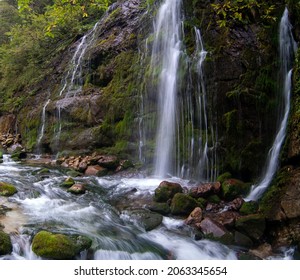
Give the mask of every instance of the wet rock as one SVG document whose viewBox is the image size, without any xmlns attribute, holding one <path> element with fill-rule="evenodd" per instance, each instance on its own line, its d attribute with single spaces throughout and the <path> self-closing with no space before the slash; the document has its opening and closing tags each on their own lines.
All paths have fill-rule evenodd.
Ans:
<svg viewBox="0 0 300 280">
<path fill-rule="evenodd" d="M 215 194 L 219 192 L 221 188 L 221 186 L 220 182 L 216 182 L 212 183 L 208 183 L 202 184 L 200 186 L 192 187 L 190 190 L 190 195 L 195 198 L 203 197 L 207 197 L 210 195 Z"/>
<path fill-rule="evenodd" d="M 65 188 L 69 188 L 75 184 L 75 182 L 73 178 L 69 177 L 64 181 L 64 182 L 60 184 L 60 186 Z"/>
<path fill-rule="evenodd" d="M 176 193 L 172 200 L 171 205 L 171 213 L 174 215 L 189 215 L 198 205 L 197 201 L 193 198 L 188 195 L 181 193 Z"/>
<path fill-rule="evenodd" d="M 57 234 L 46 231 L 39 231 L 34 237 L 32 243 L 32 249 L 34 253 L 41 257 L 48 259 L 64 260 L 73 259 L 82 251 L 90 248 L 92 242 L 89 238 L 82 236 L 76 235 L 70 236 L 63 234 Z"/>
<path fill-rule="evenodd" d="M 272 246 L 269 244 L 265 243 L 254 249 L 253 249 L 248 252 L 255 256 L 261 259 L 265 259 L 273 255 Z"/>
<path fill-rule="evenodd" d="M 239 197 L 240 198 L 237 198 L 232 201 L 228 204 L 228 210 L 232 210 L 237 211 L 241 208 L 244 203 L 244 200 L 243 199 Z"/>
<path fill-rule="evenodd" d="M 10 196 L 14 195 L 17 191 L 17 189 L 12 185 L 4 182 L 0 182 L 0 195 L 3 196 Z"/>
<path fill-rule="evenodd" d="M 12 252 L 12 245 L 11 240 L 9 235 L 0 230 L 0 255 L 4 255 L 9 254 Z"/>
<path fill-rule="evenodd" d="M 235 245 L 240 246 L 246 248 L 252 248 L 254 244 L 253 243 L 253 242 L 249 237 L 244 234 L 237 231 L 235 231 L 234 234 L 234 241 Z"/>
<path fill-rule="evenodd" d="M 209 218 L 205 218 L 200 224 L 200 227 L 203 233 L 207 235 L 211 235 L 218 238 L 221 237 L 227 233 L 229 233 L 228 232 L 225 227 L 222 226 L 222 225 L 215 221 Z"/>
<path fill-rule="evenodd" d="M 208 213 L 204 216 L 207 217 L 209 217 L 217 222 L 223 226 L 229 229 L 233 228 L 237 219 L 241 216 L 240 215 L 238 212 L 232 211 L 222 211 L 224 212 L 212 213 Z"/>
<path fill-rule="evenodd" d="M 191 213 L 187 219 L 185 221 L 186 224 L 192 226 L 197 227 L 195 228 L 200 228 L 200 224 L 203 218 L 202 209 L 200 207 L 196 207 Z"/>
<path fill-rule="evenodd" d="M 159 202 L 166 202 L 174 197 L 175 194 L 184 192 L 180 184 L 172 182 L 164 181 L 160 183 L 159 187 L 155 189 L 154 200 L 154 201 Z"/>
<path fill-rule="evenodd" d="M 119 163 L 119 159 L 115 156 L 101 156 L 97 162 L 99 166 L 109 169 L 114 170 L 118 167 Z"/>
<path fill-rule="evenodd" d="M 239 180 L 235 179 L 228 179 L 224 181 L 222 185 L 222 194 L 225 200 L 230 201 L 240 196 L 246 195 L 250 190 L 250 185 L 243 182 Z"/>
<path fill-rule="evenodd" d="M 78 168 L 79 172 L 85 172 L 85 171 L 88 167 L 88 166 L 87 162 L 82 161 L 82 162 L 79 163 Z"/>
<path fill-rule="evenodd" d="M 126 211 L 126 213 L 145 229 L 146 231 L 150 231 L 154 229 L 159 226 L 162 222 L 163 218 L 163 216 L 159 214 L 146 209 L 133 209 L 135 210 L 130 210 Z"/>
<path fill-rule="evenodd" d="M 232 177 L 231 173 L 227 172 L 225 173 L 224 173 L 218 176 L 216 181 L 220 182 L 221 184 L 226 180 L 232 178 Z"/>
<path fill-rule="evenodd" d="M 86 191 L 86 189 L 84 185 L 80 184 L 75 184 L 73 185 L 66 191 L 71 193 L 74 194 L 78 195 L 80 194 L 84 194 Z"/>
<path fill-rule="evenodd" d="M 257 213 L 257 212 L 259 208 L 259 206 L 257 202 L 255 201 L 246 201 L 248 202 L 244 202 L 239 211 L 240 213 L 244 215 L 248 215 Z"/>
<path fill-rule="evenodd" d="M 235 226 L 237 230 L 245 234 L 255 241 L 258 241 L 263 235 L 266 227 L 265 218 L 262 216 L 258 214 L 252 214 L 254 215 L 243 216 L 236 220 Z"/>
<path fill-rule="evenodd" d="M 116 172 L 122 171 L 128 169 L 135 166 L 133 164 L 130 160 L 121 160 L 118 167 L 116 168 Z"/>
<path fill-rule="evenodd" d="M 93 166 L 88 166 L 86 170 L 85 171 L 85 175 L 88 176 L 103 176 L 107 175 L 108 171 L 107 169 L 98 165 L 91 165 Z"/>
<path fill-rule="evenodd" d="M 171 211 L 170 207 L 168 203 L 161 203 L 156 202 L 152 203 L 149 207 L 149 211 L 150 210 L 154 212 L 156 212 L 163 215 L 168 215 Z"/>
</svg>

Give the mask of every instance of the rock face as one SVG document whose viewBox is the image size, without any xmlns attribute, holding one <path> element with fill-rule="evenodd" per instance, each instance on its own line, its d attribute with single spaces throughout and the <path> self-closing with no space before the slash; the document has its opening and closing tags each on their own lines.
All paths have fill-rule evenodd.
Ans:
<svg viewBox="0 0 300 280">
<path fill-rule="evenodd" d="M 79 252 L 84 250 L 90 248 L 92 241 L 84 236 L 69 236 L 62 234 L 56 234 L 49 232 L 45 231 L 41 231 L 35 235 L 32 242 L 32 249 L 35 254 L 44 258 L 49 259 L 64 260 L 73 259 Z"/>
</svg>

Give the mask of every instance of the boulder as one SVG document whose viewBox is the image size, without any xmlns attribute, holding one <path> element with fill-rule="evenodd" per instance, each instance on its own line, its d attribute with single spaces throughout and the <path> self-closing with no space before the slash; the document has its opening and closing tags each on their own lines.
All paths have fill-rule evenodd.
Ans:
<svg viewBox="0 0 300 280">
<path fill-rule="evenodd" d="M 133 209 L 135 210 L 130 210 L 126 211 L 126 215 L 127 214 L 132 218 L 147 231 L 150 231 L 154 229 L 160 225 L 162 223 L 163 217 L 161 214 L 155 213 L 149 210 L 145 209 Z"/>
<path fill-rule="evenodd" d="M 222 226 L 222 225 L 215 221 L 209 218 L 205 218 L 200 224 L 200 227 L 202 231 L 205 235 L 211 235 L 214 237 L 219 238 L 223 236 L 229 232 Z"/>
<path fill-rule="evenodd" d="M 14 195 L 17 191 L 17 189 L 12 185 L 4 182 L 0 182 L 0 195 L 3 196 L 10 196 Z"/>
<path fill-rule="evenodd" d="M 85 175 L 88 176 L 103 176 L 107 175 L 108 171 L 107 169 L 98 165 L 91 165 L 93 166 L 88 166 L 86 170 L 85 171 Z"/>
<path fill-rule="evenodd" d="M 251 238 L 252 240 L 257 241 L 263 236 L 266 226 L 265 218 L 262 216 L 258 214 L 253 214 L 251 215 L 243 216 L 236 220 L 235 226 L 237 230 L 245 234 Z"/>
<path fill-rule="evenodd" d="M 241 208 L 244 203 L 244 200 L 240 197 L 239 197 L 235 199 L 229 203 L 227 207 L 229 211 L 230 210 L 237 211 Z"/>
<path fill-rule="evenodd" d="M 191 213 L 187 219 L 185 221 L 186 224 L 192 226 L 197 227 L 195 228 L 200 228 L 200 224 L 203 218 L 203 216 L 202 209 L 200 207 L 196 207 Z"/>
<path fill-rule="evenodd" d="M 253 246 L 253 242 L 249 237 L 242 233 L 237 231 L 235 231 L 234 234 L 234 244 L 238 246 L 240 246 L 246 248 L 252 248 Z"/>
<path fill-rule="evenodd" d="M 270 244 L 266 243 L 265 243 L 254 249 L 253 249 L 248 252 L 255 256 L 261 259 L 265 259 L 273 255 L 272 246 Z"/>
<path fill-rule="evenodd" d="M 155 189 L 154 200 L 154 201 L 159 202 L 166 202 L 173 198 L 175 194 L 184 192 L 183 191 L 183 189 L 180 184 L 172 182 L 164 181 L 160 183 L 160 185 Z"/>
<path fill-rule="evenodd" d="M 0 255 L 4 255 L 9 254 L 12 252 L 12 245 L 11 240 L 9 235 L 0 230 Z"/>
<path fill-rule="evenodd" d="M 223 197 L 225 200 L 229 201 L 233 200 L 239 196 L 243 196 L 249 193 L 250 189 L 250 185 L 243 182 L 239 180 L 235 179 L 228 179 L 224 181 L 221 188 Z"/>
<path fill-rule="evenodd" d="M 163 215 L 168 215 L 171 211 L 170 207 L 168 203 L 163 203 L 156 202 L 152 203 L 149 207 L 149 211 L 150 209 L 151 211 L 156 212 Z"/>
<path fill-rule="evenodd" d="M 212 183 L 207 183 L 199 185 L 200 186 L 192 187 L 190 190 L 190 195 L 195 198 L 203 197 L 207 197 L 213 194 L 215 194 L 219 192 L 221 188 L 221 186 L 220 182 L 216 182 Z"/>
<path fill-rule="evenodd" d="M 84 185 L 80 184 L 77 184 L 79 183 L 73 185 L 66 191 L 76 195 L 83 194 L 86 192 L 86 189 Z"/>
<path fill-rule="evenodd" d="M 197 201 L 195 199 L 188 195 L 181 193 L 176 193 L 172 200 L 171 205 L 171 213 L 174 215 L 189 215 L 198 205 Z"/>
<path fill-rule="evenodd" d="M 240 216 L 241 215 L 237 212 L 233 211 L 222 211 L 224 212 L 210 213 L 206 214 L 206 217 L 208 217 L 214 220 L 223 226 L 229 229 L 233 228 L 235 224 L 236 218 L 237 220 Z"/>
<path fill-rule="evenodd" d="M 83 236 L 77 235 L 70 236 L 63 234 L 59 234 L 53 233 L 46 231 L 39 231 L 34 237 L 32 243 L 32 249 L 35 254 L 41 257 L 48 259 L 64 260 L 73 259 L 82 251 L 91 247 L 92 241 L 88 238 Z"/>
<path fill-rule="evenodd" d="M 114 170 L 118 167 L 119 163 L 119 159 L 115 156 L 101 156 L 97 162 L 99 166 L 112 170 Z"/>
</svg>

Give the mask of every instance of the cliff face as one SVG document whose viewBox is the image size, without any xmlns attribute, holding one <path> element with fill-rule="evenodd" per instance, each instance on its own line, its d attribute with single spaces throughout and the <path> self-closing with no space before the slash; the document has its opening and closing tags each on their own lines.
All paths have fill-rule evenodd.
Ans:
<svg viewBox="0 0 300 280">
<path fill-rule="evenodd" d="M 125 154 L 136 160 L 138 156 L 139 130 L 140 96 L 147 70 L 142 62 L 146 38 L 151 41 L 152 24 L 159 1 L 147 7 L 149 1 L 137 0 L 117 1 L 99 22 L 92 37 L 92 42 L 87 47 L 81 62 L 82 90 L 77 94 L 67 94 L 63 89 L 72 59 L 81 41 L 74 42 L 67 51 L 52 61 L 52 66 L 45 77 L 26 98 L 25 105 L 17 112 L 13 112 L 16 117 L 5 117 L 7 124 L 3 126 L 2 133 L 10 126 L 10 131 L 19 131 L 27 148 L 34 150 L 38 146 L 42 151 L 52 153 L 72 151 L 76 153 L 89 152 L 99 149 L 104 152 L 112 154 Z M 278 22 L 284 8 L 284 3 L 277 1 L 275 14 L 278 20 L 271 24 L 263 21 L 259 11 L 250 11 L 248 23 L 237 22 L 229 20 L 227 26 L 221 28 L 217 22 L 220 18 L 212 8 L 210 0 L 183 1 L 185 17 L 183 23 L 185 35 L 184 41 L 188 53 L 195 51 L 194 27 L 200 28 L 203 37 L 205 48 L 208 52 L 204 67 L 204 71 L 208 100 L 209 113 L 212 117 L 212 125 L 216 127 L 217 140 L 218 172 L 229 171 L 235 176 L 249 181 L 258 177 L 265 162 L 267 152 L 271 145 L 276 130 L 277 94 L 278 45 L 277 40 Z M 41 135 L 43 108 L 45 112 L 44 131 L 39 144 L 38 140 Z"/>
</svg>

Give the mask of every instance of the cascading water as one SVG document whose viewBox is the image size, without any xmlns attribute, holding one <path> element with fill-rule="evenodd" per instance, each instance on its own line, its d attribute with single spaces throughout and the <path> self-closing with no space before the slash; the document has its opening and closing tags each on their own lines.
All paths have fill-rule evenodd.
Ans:
<svg viewBox="0 0 300 280">
<path fill-rule="evenodd" d="M 44 105 L 42 111 L 41 124 L 41 128 L 38 136 L 37 143 L 37 148 L 38 152 L 36 153 L 40 154 L 41 152 L 41 147 L 40 147 L 42 139 L 43 139 L 44 135 L 45 128 L 46 116 L 46 109 L 51 100 L 52 99 L 48 99 Z"/>
<path fill-rule="evenodd" d="M 164 177 L 168 174 L 183 178 L 194 178 L 207 181 L 216 179 L 216 163 L 215 134 L 213 128 L 210 124 L 211 118 L 208 113 L 206 92 L 204 80 L 203 65 L 207 53 L 204 49 L 200 32 L 195 27 L 195 52 L 189 57 L 183 43 L 184 35 L 182 21 L 182 1 L 165 0 L 160 7 L 154 25 L 154 31 L 150 67 L 151 75 L 145 90 L 146 94 L 142 96 L 141 113 L 145 117 L 140 119 L 140 133 L 144 128 L 144 132 L 140 134 L 140 160 L 145 161 L 142 155 L 146 146 L 155 138 L 154 174 L 159 177 Z M 157 129 L 153 132 L 153 122 L 156 122 Z M 157 115 L 157 120 L 153 120 L 154 111 Z M 146 50 L 149 48 L 147 44 Z"/>
<path fill-rule="evenodd" d="M 55 134 L 55 140 L 58 146 L 60 139 L 61 132 L 62 128 L 61 117 L 61 110 L 68 102 L 69 98 L 76 97 L 82 91 L 82 87 L 84 83 L 83 76 L 83 61 L 89 46 L 91 46 L 94 41 L 97 28 L 99 21 L 98 21 L 91 30 L 82 37 L 79 41 L 76 48 L 73 56 L 69 64 L 69 68 L 63 80 L 63 84 L 58 96 L 63 97 L 56 103 L 58 123 L 57 126 L 57 130 Z"/>
<path fill-rule="evenodd" d="M 281 121 L 279 125 L 278 131 L 271 149 L 270 149 L 267 160 L 266 170 L 262 179 L 257 185 L 253 186 L 250 193 L 246 199 L 249 200 L 258 200 L 261 196 L 266 190 L 270 184 L 278 167 L 279 156 L 280 154 L 281 148 L 285 138 L 288 121 L 289 112 L 290 108 L 290 98 L 292 83 L 292 66 L 295 52 L 297 47 L 296 43 L 293 38 L 292 31 L 292 27 L 289 21 L 289 15 L 287 7 L 283 14 L 280 24 L 279 33 L 280 55 L 280 76 L 282 81 L 281 83 L 282 85 L 281 90 L 283 97 L 284 111 L 282 115 Z"/>
<path fill-rule="evenodd" d="M 161 6 L 158 12 L 155 27 L 155 38 L 153 46 L 151 66 L 153 70 L 158 65 L 157 54 L 162 58 L 162 68 L 159 80 L 158 93 L 159 97 L 158 104 L 159 119 L 158 124 L 158 128 L 156 141 L 155 162 L 155 175 L 162 177 L 174 171 L 172 167 L 173 154 L 175 149 L 176 112 L 177 102 L 177 80 L 179 61 L 182 43 L 181 42 L 181 0 L 166 0 Z"/>
</svg>

